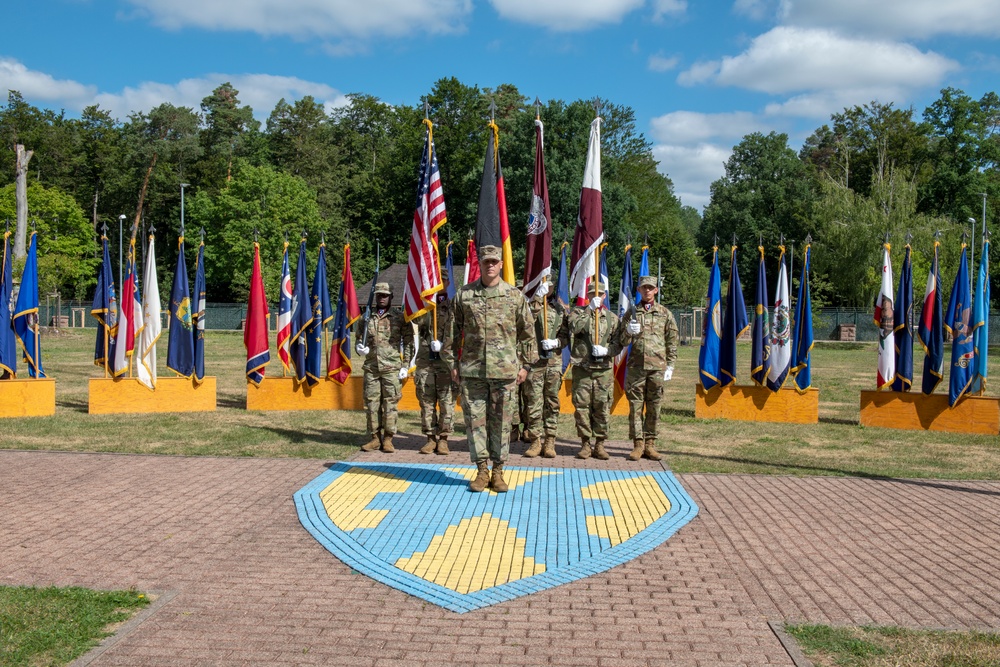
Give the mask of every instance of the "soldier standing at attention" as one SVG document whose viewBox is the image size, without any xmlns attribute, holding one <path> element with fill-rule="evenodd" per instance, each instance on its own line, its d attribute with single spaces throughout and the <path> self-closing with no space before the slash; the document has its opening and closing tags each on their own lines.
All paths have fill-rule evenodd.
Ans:
<svg viewBox="0 0 1000 667">
<path fill-rule="evenodd" d="M 421 409 L 422 432 L 427 436 L 427 443 L 418 451 L 422 454 L 434 453 L 445 455 L 449 453 L 448 438 L 452 434 L 455 400 L 452 389 L 452 380 L 449 366 L 441 357 L 443 334 L 451 328 L 452 305 L 446 294 L 449 284 L 447 274 L 442 273 L 443 288 L 436 296 L 437 331 L 434 331 L 434 313 L 427 312 L 416 319 L 419 342 L 416 359 L 416 369 L 414 373 L 415 390 Z"/>
<path fill-rule="evenodd" d="M 604 306 L 605 288 L 604 284 L 591 282 L 588 291 L 589 302 L 586 307 L 574 307 L 569 316 L 569 332 L 571 336 L 571 354 L 573 393 L 576 428 L 582 444 L 576 458 L 586 459 L 592 455 L 597 459 L 606 460 L 610 457 L 603 448 L 608 435 L 608 423 L 613 397 L 614 384 L 613 359 L 619 349 L 612 338 L 619 324 L 619 318 Z M 595 443 L 592 451 L 591 444 L 592 438 Z"/>
<path fill-rule="evenodd" d="M 500 278 L 502 266 L 501 248 L 487 244 L 480 249 L 481 279 L 463 287 L 455 296 L 451 331 L 444 342 L 442 354 L 451 369 L 453 380 L 460 383 L 463 412 L 468 438 L 471 459 L 477 466 L 477 475 L 468 488 L 479 493 L 489 486 L 496 492 L 507 492 L 508 486 L 502 475 L 503 465 L 508 457 L 510 428 L 517 405 L 517 388 L 526 378 L 531 367 L 538 359 L 530 308 L 523 294 Z M 487 465 L 490 459 L 493 464 L 492 475 Z"/>
<path fill-rule="evenodd" d="M 412 356 L 412 337 L 408 335 L 411 330 L 400 311 L 391 311 L 392 291 L 388 283 L 377 283 L 375 287 L 375 308 L 367 322 L 363 320 L 358 323 L 356 352 L 365 358 L 363 388 L 367 419 L 367 432 L 370 438 L 369 442 L 361 447 L 362 451 L 373 451 L 381 447 L 383 452 L 390 453 L 395 451 L 392 442 L 396 429 L 398 412 L 397 407 L 401 394 L 401 382 L 406 378 L 408 371 L 404 364 L 401 350 L 407 360 Z M 367 346 L 361 343 L 361 334 L 367 324 Z"/>
<path fill-rule="evenodd" d="M 563 370 L 561 351 L 568 343 L 569 337 L 564 310 L 556 298 L 550 299 L 546 307 L 542 307 L 548 291 L 548 283 L 541 283 L 529 305 L 534 316 L 534 328 L 539 351 L 539 361 L 534 364 L 521 388 L 525 399 L 527 415 L 527 429 L 531 437 L 529 448 L 524 453 L 524 457 L 542 456 L 550 459 L 556 456 L 554 445 L 560 410 L 559 392 L 561 387 Z"/>
<path fill-rule="evenodd" d="M 640 276 L 638 283 L 641 300 L 636 306 L 634 318 L 628 318 L 620 324 L 617 337 L 621 348 L 632 345 L 627 364 L 625 391 L 630 407 L 630 437 L 635 445 L 627 459 L 635 461 L 643 457 L 653 460 L 662 460 L 662 455 L 656 450 L 656 443 L 660 409 L 665 383 L 671 379 L 677 354 L 678 332 L 676 321 L 670 310 L 654 301 L 658 290 L 656 277 Z"/>
</svg>

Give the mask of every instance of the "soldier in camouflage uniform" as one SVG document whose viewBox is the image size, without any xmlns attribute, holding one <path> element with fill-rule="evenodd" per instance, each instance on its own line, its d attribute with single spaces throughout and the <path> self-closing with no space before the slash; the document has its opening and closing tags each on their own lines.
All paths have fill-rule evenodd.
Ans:
<svg viewBox="0 0 1000 667">
<path fill-rule="evenodd" d="M 460 382 L 463 411 L 472 461 L 477 464 L 477 476 L 470 484 L 470 490 L 479 492 L 490 486 L 495 492 L 506 492 L 508 487 L 501 472 L 508 455 L 510 427 L 517 404 L 517 386 L 522 383 L 538 357 L 530 309 L 524 296 L 514 287 L 501 280 L 502 261 L 500 248 L 488 244 L 480 249 L 481 279 L 460 289 L 454 300 L 452 326 L 442 350 L 442 356 L 452 369 L 453 380 Z M 493 460 L 492 474 L 487 460 Z"/>
<path fill-rule="evenodd" d="M 609 456 L 604 447 L 608 434 L 608 421 L 613 400 L 614 383 L 613 360 L 619 349 L 613 337 L 619 323 L 618 317 L 604 306 L 605 285 L 592 282 L 588 290 L 589 301 L 586 307 L 574 307 L 569 316 L 568 326 L 571 339 L 571 353 L 573 396 L 577 431 L 581 441 L 581 448 L 577 454 L 579 459 L 587 459 L 592 455 L 599 460 L 607 460 Z M 595 318 L 597 322 L 597 336 L 595 339 Z M 592 438 L 595 442 L 592 450 L 591 443 Z"/>
<path fill-rule="evenodd" d="M 361 343 L 363 330 L 366 324 L 363 319 L 356 326 L 356 352 L 365 358 L 363 366 L 364 373 L 363 388 L 367 419 L 367 434 L 371 440 L 360 448 L 364 451 L 372 451 L 381 447 L 385 453 L 395 452 L 392 442 L 396 429 L 398 412 L 397 407 L 401 394 L 401 382 L 406 378 L 408 371 L 404 364 L 402 354 L 408 362 L 412 354 L 412 344 L 411 327 L 405 321 L 402 312 L 391 310 L 392 290 L 388 283 L 378 283 L 375 287 L 375 305 L 367 323 L 367 346 Z"/>
<path fill-rule="evenodd" d="M 555 294 L 543 309 L 543 304 L 549 289 L 548 283 L 543 283 L 537 290 L 530 304 L 534 319 L 535 336 L 539 349 L 539 361 L 534 364 L 521 388 L 524 395 L 527 412 L 527 431 L 530 435 L 530 447 L 523 453 L 526 458 L 540 455 L 550 459 L 556 456 L 554 445 L 557 431 L 560 408 L 559 394 L 562 381 L 562 361 L 561 350 L 568 344 L 569 338 L 565 313 Z"/>
<path fill-rule="evenodd" d="M 627 315 L 620 325 L 616 336 L 622 349 L 631 344 L 626 373 L 625 391 L 630 407 L 630 437 L 633 441 L 634 447 L 628 458 L 634 461 L 643 457 L 654 460 L 662 459 L 656 448 L 656 443 L 660 409 L 665 383 L 671 379 L 677 354 L 678 330 L 674 316 L 668 308 L 654 302 L 658 289 L 655 277 L 641 276 L 638 283 L 641 300 L 636 306 L 634 315 Z"/>
<path fill-rule="evenodd" d="M 429 311 L 415 320 L 419 339 L 414 376 L 415 390 L 421 409 L 422 432 L 427 436 L 427 443 L 418 451 L 422 454 L 434 453 L 445 455 L 449 453 L 448 438 L 452 434 L 455 402 L 449 365 L 441 357 L 443 335 L 451 328 L 452 304 L 447 297 L 448 277 L 443 273 L 442 278 L 444 287 L 437 295 L 436 333 L 434 329 L 434 314 Z"/>
</svg>

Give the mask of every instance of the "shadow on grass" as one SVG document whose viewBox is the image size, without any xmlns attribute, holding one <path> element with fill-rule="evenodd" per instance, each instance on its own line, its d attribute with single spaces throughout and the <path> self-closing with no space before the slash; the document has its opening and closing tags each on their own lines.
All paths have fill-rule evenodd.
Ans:
<svg viewBox="0 0 1000 667">
<path fill-rule="evenodd" d="M 680 456 L 720 461 L 778 469 L 783 469 L 830 473 L 840 476 L 861 478 L 915 486 L 982 495 L 1000 497 L 1000 491 L 971 488 L 954 483 L 906 478 L 900 478 L 854 470 L 773 462 L 739 457 L 662 450 L 663 454 L 670 456 Z"/>
<path fill-rule="evenodd" d="M 859 425 L 859 420 L 854 418 L 821 417 L 819 417 L 817 422 L 821 423 L 836 424 L 840 425 L 857 426 Z"/>
<path fill-rule="evenodd" d="M 235 409 L 246 409 L 246 398 L 230 395 L 217 395 L 217 406 L 219 407 Z"/>
</svg>

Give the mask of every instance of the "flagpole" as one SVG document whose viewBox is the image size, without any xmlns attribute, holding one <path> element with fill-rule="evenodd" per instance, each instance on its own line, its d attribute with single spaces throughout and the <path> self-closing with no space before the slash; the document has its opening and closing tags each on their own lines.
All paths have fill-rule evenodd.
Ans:
<svg viewBox="0 0 1000 667">
<path fill-rule="evenodd" d="M 600 256 L 602 245 L 599 245 L 594 256 L 594 274 L 595 296 L 596 298 L 599 280 L 600 270 Z M 594 310 L 594 344 L 599 344 L 599 324 L 600 308 Z M 595 118 L 599 119 L 601 101 L 599 97 L 594 99 Z M 602 233 L 603 231 L 603 223 L 602 225 Z"/>
<path fill-rule="evenodd" d="M 431 165 L 433 153 L 433 124 L 429 117 L 429 103 L 425 97 L 424 104 L 425 117 L 423 123 L 427 128 L 427 163 Z M 430 301 L 430 306 L 432 318 L 432 340 L 438 340 L 437 297 Z M 433 239 L 435 250 L 437 257 L 439 276 L 441 271 L 440 266 L 440 252 L 436 232 Z M 432 350 L 431 356 L 432 360 L 435 356 Z"/>
</svg>

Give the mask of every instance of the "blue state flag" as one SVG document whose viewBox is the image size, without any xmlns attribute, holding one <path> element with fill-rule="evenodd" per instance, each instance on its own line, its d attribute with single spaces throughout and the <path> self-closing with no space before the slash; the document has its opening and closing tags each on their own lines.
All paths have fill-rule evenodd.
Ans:
<svg viewBox="0 0 1000 667">
<path fill-rule="evenodd" d="M 935 241 L 932 265 L 929 272 L 918 331 L 918 335 L 925 351 L 922 380 L 922 392 L 927 395 L 932 394 L 943 378 L 944 348 L 944 340 L 942 292 L 938 260 L 939 241 Z"/>
<path fill-rule="evenodd" d="M 796 391 L 803 394 L 811 388 L 811 352 L 814 342 L 809 279 L 811 252 L 811 247 L 808 243 L 805 248 L 795 312 L 794 330 L 792 356 L 792 370 Z"/>
<path fill-rule="evenodd" d="M 912 278 L 911 247 L 906 244 L 904 260 L 895 302 L 893 305 L 896 315 L 894 334 L 896 376 L 892 384 L 892 390 L 899 392 L 908 392 L 912 386 L 913 366 L 913 301 Z"/>
<path fill-rule="evenodd" d="M 38 293 L 37 232 L 32 232 L 29 247 L 12 320 L 14 331 L 21 345 L 23 358 L 28 366 L 29 378 L 46 378 L 42 362 L 38 323 L 39 300 Z"/>
<path fill-rule="evenodd" d="M 567 254 L 566 249 L 569 244 L 564 241 L 561 247 L 560 254 L 560 264 L 557 285 L 557 295 L 564 311 L 568 311 L 569 307 L 569 290 L 567 266 Z M 562 370 L 564 375 L 570 364 L 570 346 L 566 345 L 562 351 Z"/>
<path fill-rule="evenodd" d="M 989 267 L 988 267 L 990 244 L 988 237 L 984 242 L 981 260 L 976 287 L 972 324 L 975 355 L 973 377 L 970 393 L 980 394 L 985 391 L 988 372 L 988 357 L 990 294 Z"/>
<path fill-rule="evenodd" d="M 622 320 L 637 302 L 632 300 L 635 292 L 635 285 L 632 274 L 632 264 L 631 245 L 627 245 L 624 258 L 618 301 L 618 318 Z M 616 385 L 620 392 L 624 392 L 627 373 L 627 363 L 631 344 L 619 352 L 614 361 L 614 373 Z"/>
<path fill-rule="evenodd" d="M 12 323 L 12 295 L 13 281 L 12 272 L 13 258 L 10 246 L 10 232 L 6 231 L 4 235 L 3 263 L 0 284 L 0 376 L 12 377 L 16 376 L 16 339 Z"/>
<path fill-rule="evenodd" d="M 713 261 L 709 279 L 699 356 L 699 377 L 703 387 L 706 391 L 720 385 L 720 378 L 721 310 L 721 279 L 718 258 L 718 248 L 713 246 Z"/>
<path fill-rule="evenodd" d="M 306 362 L 307 354 L 307 330 L 313 319 L 310 303 L 311 299 L 307 278 L 306 241 L 304 237 L 301 242 L 292 300 L 291 323 L 291 335 L 289 341 L 289 348 L 294 376 L 299 383 L 305 382 L 307 374 Z"/>
<path fill-rule="evenodd" d="M 641 248 L 641 253 L 639 269 L 637 276 L 640 277 L 645 276 L 649 276 L 649 247 L 645 245 Z M 635 298 L 634 303 L 639 303 L 641 300 L 641 295 L 636 286 L 635 293 Z"/>
<path fill-rule="evenodd" d="M 964 394 L 968 391 L 972 381 L 975 352 L 971 328 L 972 308 L 966 245 L 963 244 L 959 267 L 950 297 L 944 327 L 952 335 L 951 367 L 949 381 L 949 404 L 953 408 Z"/>
<path fill-rule="evenodd" d="M 770 343 L 769 309 L 767 293 L 766 271 L 763 246 L 759 246 L 760 259 L 756 291 L 755 307 L 752 332 L 751 377 L 756 385 L 762 387 L 767 386 L 767 380 L 770 370 Z"/>
<path fill-rule="evenodd" d="M 114 364 L 117 334 L 118 318 L 118 304 L 108 245 L 108 240 L 106 236 L 102 236 L 102 262 L 99 268 L 97 285 L 92 305 L 91 314 L 98 322 L 95 346 L 94 363 L 99 366 L 105 366 L 107 375 L 114 376 Z"/>
<path fill-rule="evenodd" d="M 728 285 L 725 315 L 723 321 L 720 349 L 720 384 L 724 387 L 735 382 L 737 377 L 736 360 L 737 340 L 749 327 L 736 259 L 737 247 L 734 243 L 731 253 L 731 271 Z"/>
<path fill-rule="evenodd" d="M 324 338 L 327 323 L 333 319 L 333 314 L 329 294 L 327 275 L 325 243 L 321 243 L 310 299 L 312 318 L 306 330 L 307 349 L 306 360 L 306 380 L 309 386 L 313 386 L 319 382 L 322 377 Z"/>
<path fill-rule="evenodd" d="M 607 244 L 602 244 L 600 255 L 599 278 L 605 289 L 604 298 L 604 307 L 610 311 L 611 305 L 609 294 L 609 287 L 608 283 L 609 279 L 609 275 L 607 263 L 606 250 Z"/>
<path fill-rule="evenodd" d="M 192 319 L 192 309 L 184 248 L 184 237 L 180 235 L 178 243 L 178 252 L 169 306 L 169 329 L 167 359 L 167 367 L 182 377 L 191 378 L 194 373 L 194 343 Z"/>
<path fill-rule="evenodd" d="M 205 359 L 204 355 L 205 347 L 206 295 L 206 286 L 204 256 L 204 241 L 202 240 L 199 245 L 198 253 L 196 261 L 196 273 L 194 289 L 194 297 L 197 303 L 192 316 L 192 322 L 194 338 L 194 381 L 199 384 L 203 381 L 205 374 Z"/>
<path fill-rule="evenodd" d="M 446 266 L 445 268 L 448 281 L 448 286 L 446 291 L 448 300 L 450 301 L 454 299 L 456 295 L 456 285 L 454 277 L 454 268 L 452 250 L 452 242 L 448 241 L 446 248 Z"/>
</svg>

